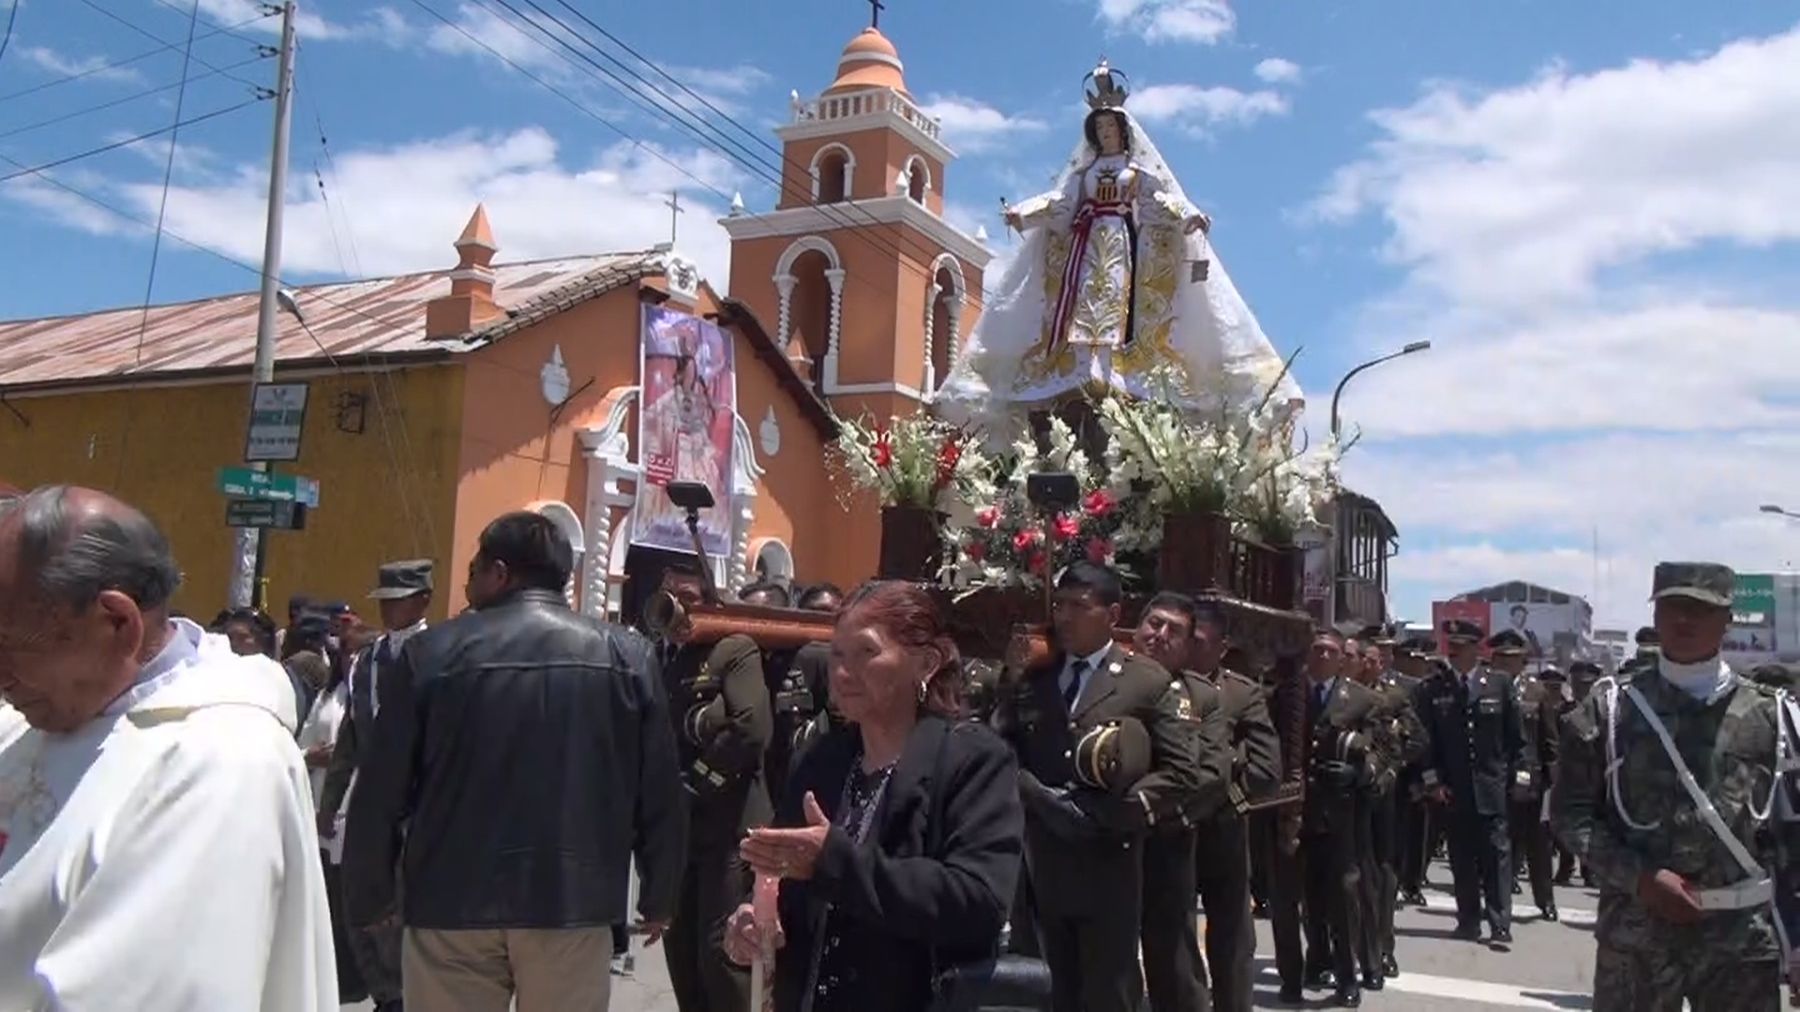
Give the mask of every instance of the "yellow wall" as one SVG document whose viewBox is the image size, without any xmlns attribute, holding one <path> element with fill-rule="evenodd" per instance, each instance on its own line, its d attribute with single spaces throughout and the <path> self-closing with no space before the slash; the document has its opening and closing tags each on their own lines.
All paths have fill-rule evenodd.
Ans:
<svg viewBox="0 0 1800 1012">
<path fill-rule="evenodd" d="M 312 377 L 300 460 L 276 468 L 321 480 L 321 507 L 310 514 L 306 531 L 271 533 L 267 571 L 271 611 L 281 621 L 287 597 L 297 591 L 347 600 L 371 616 L 364 600 L 379 562 L 425 556 L 439 560 L 437 613 L 443 615 L 447 585 L 460 588 L 462 575 L 446 567 L 453 527 L 464 374 L 460 363 L 405 368 L 382 374 L 351 373 Z M 248 382 L 238 378 L 227 382 L 9 397 L 32 421 L 27 429 L 8 414 L 0 414 L 0 473 L 22 488 L 57 482 L 103 488 L 146 510 L 166 530 L 185 575 L 175 606 L 204 622 L 226 603 L 232 533 L 224 524 L 225 498 L 215 489 L 218 469 L 241 464 L 248 404 Z M 341 432 L 336 421 L 340 393 L 367 394 L 362 435 Z"/>
</svg>

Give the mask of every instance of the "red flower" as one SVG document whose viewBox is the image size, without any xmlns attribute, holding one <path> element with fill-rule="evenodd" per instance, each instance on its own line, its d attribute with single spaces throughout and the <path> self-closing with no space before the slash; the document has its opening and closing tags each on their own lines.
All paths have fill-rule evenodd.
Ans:
<svg viewBox="0 0 1800 1012">
<path fill-rule="evenodd" d="M 940 488 L 947 486 L 953 477 L 963 449 L 955 436 L 946 439 L 937 454 L 935 485 Z"/>
<path fill-rule="evenodd" d="M 1012 541 L 1014 549 L 1020 553 L 1027 553 L 1031 551 L 1042 542 L 1042 532 L 1034 527 L 1021 529 L 1013 537 Z"/>
<path fill-rule="evenodd" d="M 964 555 L 969 559 L 976 562 L 982 561 L 986 554 L 986 547 L 984 543 L 978 540 L 970 539 L 963 547 Z"/>
<path fill-rule="evenodd" d="M 1098 564 L 1105 564 L 1114 549 L 1109 539 L 1097 537 L 1089 540 L 1086 546 L 1086 555 L 1089 561 Z"/>
<path fill-rule="evenodd" d="M 1052 535 L 1058 541 L 1068 541 L 1078 536 L 1080 532 L 1080 524 L 1078 520 L 1066 514 L 1059 513 L 1052 521 Z"/>
<path fill-rule="evenodd" d="M 1042 576 L 1046 563 L 1046 554 L 1040 551 L 1034 551 L 1027 557 L 1027 567 L 1030 574 Z"/>
<path fill-rule="evenodd" d="M 1116 504 L 1116 500 L 1104 489 L 1096 489 L 1084 498 L 1082 502 L 1083 510 L 1090 516 L 1096 518 L 1104 518 L 1112 512 Z"/>
<path fill-rule="evenodd" d="M 871 449 L 871 458 L 877 468 L 886 469 L 892 466 L 893 460 L 893 452 L 887 432 L 881 432 L 877 435 L 876 440 Z"/>
<path fill-rule="evenodd" d="M 976 513 L 976 519 L 979 526 L 986 529 L 993 529 L 998 525 L 1001 515 L 1000 508 L 993 506 L 981 508 Z"/>
</svg>

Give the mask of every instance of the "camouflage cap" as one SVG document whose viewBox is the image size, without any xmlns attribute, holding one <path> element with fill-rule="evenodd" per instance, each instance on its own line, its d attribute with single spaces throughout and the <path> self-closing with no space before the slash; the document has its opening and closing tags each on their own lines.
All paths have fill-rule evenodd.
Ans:
<svg viewBox="0 0 1800 1012">
<path fill-rule="evenodd" d="M 1693 562 L 1662 562 L 1655 567 L 1652 599 L 1657 600 L 1669 597 L 1687 597 L 1716 607 L 1730 608 L 1735 587 L 1735 573 L 1729 567 L 1715 563 Z"/>
<path fill-rule="evenodd" d="M 1777 688 L 1791 688 L 1800 683 L 1794 665 L 1771 663 L 1758 666 L 1750 672 L 1751 679 L 1760 684 Z"/>
</svg>

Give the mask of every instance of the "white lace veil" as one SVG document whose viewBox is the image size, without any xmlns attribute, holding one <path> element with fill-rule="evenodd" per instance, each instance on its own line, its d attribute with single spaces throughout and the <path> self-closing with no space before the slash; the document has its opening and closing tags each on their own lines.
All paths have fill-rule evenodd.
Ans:
<svg viewBox="0 0 1800 1012">
<path fill-rule="evenodd" d="M 982 424 L 997 438 L 1010 439 L 1027 406 L 1009 401 L 1023 356 L 1040 338 L 1048 305 L 1044 275 L 1047 245 L 1053 227 L 1067 227 L 1062 223 L 1028 231 L 1017 253 L 989 295 L 981 315 L 937 397 L 938 411 L 951 419 Z M 1179 322 L 1172 343 L 1186 365 L 1195 391 L 1194 410 L 1216 410 L 1221 396 L 1232 409 L 1250 411 L 1280 374 L 1282 361 L 1230 279 L 1205 234 L 1196 232 L 1184 236 L 1183 261 L 1210 260 L 1209 276 L 1204 283 L 1191 283 L 1184 271 L 1172 308 Z M 1131 162 L 1154 179 L 1178 207 L 1191 207 L 1180 182 L 1136 118 L 1119 109 L 1129 130 Z M 1048 195 L 1063 195 L 1071 209 L 1080 195 L 1081 176 L 1098 153 L 1087 140 L 1084 131 Z M 1282 378 L 1271 404 L 1298 404 L 1303 394 L 1290 374 Z"/>
</svg>

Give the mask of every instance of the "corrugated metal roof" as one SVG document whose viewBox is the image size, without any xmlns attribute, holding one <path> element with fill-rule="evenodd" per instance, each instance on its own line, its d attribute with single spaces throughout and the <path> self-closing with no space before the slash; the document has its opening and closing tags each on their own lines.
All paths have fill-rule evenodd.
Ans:
<svg viewBox="0 0 1800 1012">
<path fill-rule="evenodd" d="M 449 269 L 387 278 L 307 286 L 297 289 L 297 301 L 318 342 L 288 313 L 278 313 L 276 349 L 277 362 L 336 360 L 347 365 L 365 357 L 465 349 L 515 330 L 519 319 L 529 320 L 661 270 L 662 255 L 654 251 L 632 251 L 495 265 L 495 299 L 509 314 L 459 341 L 425 339 L 425 303 L 449 293 Z M 254 291 L 150 308 L 140 341 L 143 308 L 135 306 L 64 317 L 0 322 L 0 390 L 39 385 L 107 381 L 128 376 L 250 367 L 253 363 L 259 296 Z"/>
</svg>

